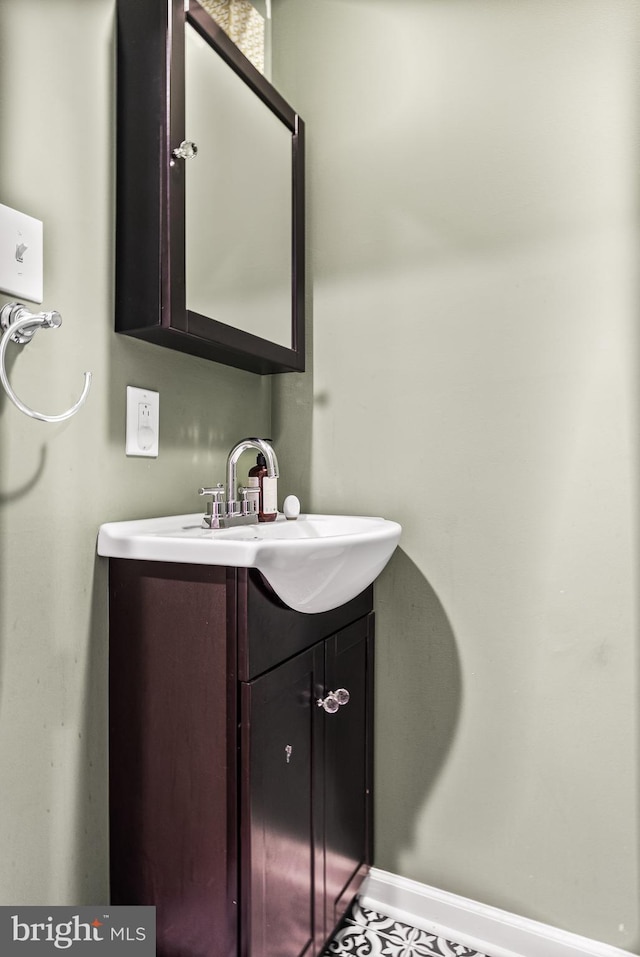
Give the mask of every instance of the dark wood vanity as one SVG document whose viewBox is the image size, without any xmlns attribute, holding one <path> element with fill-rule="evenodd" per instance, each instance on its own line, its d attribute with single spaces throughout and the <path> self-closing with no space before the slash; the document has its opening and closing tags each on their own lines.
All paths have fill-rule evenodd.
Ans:
<svg viewBox="0 0 640 957">
<path fill-rule="evenodd" d="M 373 640 L 372 586 L 340 608 L 314 615 L 301 614 L 281 604 L 257 571 L 251 569 L 110 559 L 110 819 L 112 904 L 154 904 L 157 909 L 157 953 L 163 957 L 308 957 L 319 954 L 359 888 L 372 858 L 372 740 Z M 349 689 L 350 701 L 331 715 L 316 703 L 336 687 Z"/>
</svg>

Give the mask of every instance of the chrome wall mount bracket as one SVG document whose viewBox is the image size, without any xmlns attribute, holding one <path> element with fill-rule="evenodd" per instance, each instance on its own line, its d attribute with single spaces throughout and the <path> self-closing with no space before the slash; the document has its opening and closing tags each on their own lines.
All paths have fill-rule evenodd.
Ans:
<svg viewBox="0 0 640 957">
<path fill-rule="evenodd" d="M 62 322 L 61 314 L 54 310 L 48 312 L 32 313 L 23 303 L 11 302 L 0 308 L 0 326 L 3 332 L 0 342 L 0 381 L 9 398 L 18 409 L 29 417 L 46 422 L 61 422 L 71 417 L 84 405 L 90 388 L 92 372 L 85 372 L 83 390 L 78 400 L 65 412 L 55 415 L 48 415 L 34 410 L 21 401 L 13 390 L 9 382 L 5 366 L 6 351 L 10 341 L 23 345 L 29 343 L 39 328 L 58 328 Z"/>
</svg>

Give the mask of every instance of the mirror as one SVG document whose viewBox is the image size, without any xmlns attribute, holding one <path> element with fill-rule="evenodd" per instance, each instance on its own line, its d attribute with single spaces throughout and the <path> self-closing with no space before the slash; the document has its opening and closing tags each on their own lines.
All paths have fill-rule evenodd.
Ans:
<svg viewBox="0 0 640 957">
<path fill-rule="evenodd" d="M 291 135 L 286 127 L 219 56 L 215 56 L 207 42 L 187 22 L 185 38 L 185 127 L 198 149 L 197 157 L 186 164 L 186 308 L 290 348 L 291 344 L 290 290 L 291 284 L 292 202 Z"/>
<path fill-rule="evenodd" d="M 116 250 L 116 331 L 263 374 L 304 370 L 304 123 L 196 0 L 172 0 L 168 5 L 152 0 L 118 0 L 118 160 Z M 185 140 L 197 146 L 197 155 L 187 159 L 175 152 Z"/>
</svg>

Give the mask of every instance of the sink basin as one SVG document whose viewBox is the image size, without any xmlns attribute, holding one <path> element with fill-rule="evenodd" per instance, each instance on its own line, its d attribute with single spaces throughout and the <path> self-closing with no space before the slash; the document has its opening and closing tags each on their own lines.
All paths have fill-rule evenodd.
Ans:
<svg viewBox="0 0 640 957">
<path fill-rule="evenodd" d="M 99 530 L 97 554 L 111 557 L 144 560 L 257 568 L 285 604 L 300 612 L 317 613 L 343 605 L 372 583 L 388 562 L 400 538 L 401 525 L 378 517 L 301 514 L 297 520 L 290 521 L 279 515 L 275 522 L 215 530 L 200 527 L 202 513 L 186 515 L 103 524 Z"/>
</svg>

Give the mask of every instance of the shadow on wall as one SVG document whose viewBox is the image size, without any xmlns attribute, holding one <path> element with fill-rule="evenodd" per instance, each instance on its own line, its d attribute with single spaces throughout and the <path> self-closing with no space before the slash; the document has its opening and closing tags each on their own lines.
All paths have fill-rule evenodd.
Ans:
<svg viewBox="0 0 640 957">
<path fill-rule="evenodd" d="M 279 508 L 287 495 L 294 494 L 299 498 L 303 512 L 314 512 L 312 472 L 313 390 L 313 380 L 311 346 L 307 345 L 306 372 L 272 376 L 273 387 L 272 396 L 272 419 L 271 434 L 276 450 L 281 470 L 279 485 Z M 307 305 L 307 340 L 312 339 L 312 326 L 311 309 Z"/>
<path fill-rule="evenodd" d="M 6 451 L 0 442 L 0 473 L 6 481 L 6 488 L 0 488 L 0 541 L 6 542 L 4 515 L 4 509 L 11 504 L 24 498 L 38 485 L 44 473 L 47 454 L 47 447 L 45 443 L 40 446 L 38 459 L 31 463 L 27 479 L 21 478 L 17 484 L 13 484 L 5 461 Z M 13 407 L 3 388 L 0 386 L 0 417 L 14 413 L 19 414 Z M 3 689 L 1 679 L 4 673 L 3 664 L 3 650 L 4 644 L 2 630 L 0 630 L 0 714 L 1 710 Z M 8 377 L 15 360 L 14 350 L 10 350 L 5 365 Z M 11 557 L 9 553 L 4 553 L 0 562 L 0 571 L 4 563 L 10 563 Z M 0 598 L 3 594 L 3 588 L 8 585 L 0 574 Z"/>
<path fill-rule="evenodd" d="M 416 820 L 437 780 L 453 743 L 460 712 L 462 692 L 461 672 L 454 634 L 439 599 L 419 569 L 401 549 L 397 549 L 391 561 L 376 583 L 376 620 L 375 785 L 376 803 L 375 866 L 397 873 L 401 872 L 400 859 L 404 851 L 412 844 Z"/>
<path fill-rule="evenodd" d="M 84 683 L 84 696 L 79 733 L 77 776 L 75 783 L 77 811 L 75 836 L 74 873 L 73 878 L 81 899 L 73 902 L 82 905 L 109 903 L 109 872 L 108 723 L 108 561 L 95 557 Z M 51 887 L 50 898 L 54 896 L 56 887 Z"/>
</svg>

